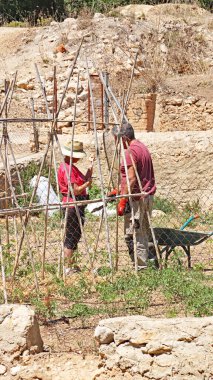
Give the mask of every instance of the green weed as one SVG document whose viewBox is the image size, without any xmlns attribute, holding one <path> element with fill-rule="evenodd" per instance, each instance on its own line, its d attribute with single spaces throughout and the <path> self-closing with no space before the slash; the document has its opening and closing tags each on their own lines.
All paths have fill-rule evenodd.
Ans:
<svg viewBox="0 0 213 380">
<path fill-rule="evenodd" d="M 89 198 L 92 199 L 97 199 L 101 198 L 101 190 L 99 186 L 98 188 L 98 186 L 94 184 L 94 186 L 93 184 L 89 190 Z"/>
<path fill-rule="evenodd" d="M 171 213 L 175 211 L 176 209 L 176 204 L 175 206 L 174 202 L 168 200 L 168 199 L 157 196 L 154 199 L 154 203 L 153 208 L 159 210 L 160 210 L 167 214 L 167 213 Z"/>
<path fill-rule="evenodd" d="M 99 310 L 95 308 L 90 307 L 85 304 L 81 303 L 76 303 L 78 304 L 74 304 L 71 308 L 67 310 L 65 314 L 66 316 L 71 318 L 80 317 L 86 317 L 98 314 L 99 312 Z"/>
<path fill-rule="evenodd" d="M 38 315 L 38 317 L 47 319 L 50 318 L 55 317 L 57 314 L 57 304 L 55 301 L 49 300 L 47 303 L 45 300 L 41 295 L 41 298 L 33 297 L 31 299 L 31 304 L 34 306 L 36 314 Z"/>
<path fill-rule="evenodd" d="M 201 212 L 201 207 L 199 201 L 199 199 L 196 200 L 191 202 L 187 202 L 184 210 L 187 215 L 188 213 L 189 217 L 191 214 L 196 214 Z"/>
</svg>

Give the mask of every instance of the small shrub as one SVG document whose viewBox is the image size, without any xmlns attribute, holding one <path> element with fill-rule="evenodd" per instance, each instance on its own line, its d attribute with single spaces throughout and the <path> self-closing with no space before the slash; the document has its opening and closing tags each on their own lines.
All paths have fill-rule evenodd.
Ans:
<svg viewBox="0 0 213 380">
<path fill-rule="evenodd" d="M 153 208 L 159 210 L 163 211 L 165 213 L 171 213 L 175 211 L 176 207 L 174 203 L 165 198 L 164 198 L 157 196 L 154 199 L 154 204 Z"/>
<path fill-rule="evenodd" d="M 197 201 L 187 202 L 185 208 L 185 212 L 190 215 L 194 213 L 195 214 L 199 213 L 201 211 L 201 207 L 199 201 L 199 199 L 195 200 Z"/>
<path fill-rule="evenodd" d="M 98 309 L 93 308 L 86 305 L 87 304 L 78 303 L 80 304 L 75 304 L 69 309 L 65 313 L 67 317 L 75 318 L 76 317 L 85 317 L 94 315 L 98 313 L 99 312 Z"/>
<path fill-rule="evenodd" d="M 31 298 L 31 304 L 35 307 L 35 311 L 39 318 L 45 319 L 55 317 L 57 313 L 57 305 L 55 301 L 49 300 L 48 301 L 44 298 L 38 299 L 40 298 Z"/>
<path fill-rule="evenodd" d="M 80 12 L 78 18 L 77 28 L 78 30 L 82 30 L 86 29 L 92 25 L 92 21 L 93 13 L 91 9 L 84 7 Z"/>
<path fill-rule="evenodd" d="M 101 190 L 99 186 L 98 188 L 98 186 L 94 184 L 89 190 L 89 198 L 92 199 L 96 199 L 101 198 Z"/>
<path fill-rule="evenodd" d="M 28 23 L 29 22 L 23 21 L 14 21 L 16 20 L 12 21 L 5 25 L 8 27 L 21 27 L 25 28 L 29 26 Z"/>
</svg>

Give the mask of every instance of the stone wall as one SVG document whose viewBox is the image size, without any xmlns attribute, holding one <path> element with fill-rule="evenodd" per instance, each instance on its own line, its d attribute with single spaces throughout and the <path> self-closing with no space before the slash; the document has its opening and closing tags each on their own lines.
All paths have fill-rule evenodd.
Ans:
<svg viewBox="0 0 213 380">
<path fill-rule="evenodd" d="M 156 114 L 154 128 L 155 131 L 172 131 L 207 130 L 212 129 L 213 123 L 213 103 L 208 102 L 203 98 L 196 96 L 170 95 L 162 94 L 157 97 Z"/>
<path fill-rule="evenodd" d="M 175 94 L 134 94 L 130 100 L 127 115 L 129 120 L 137 131 L 145 131 L 149 132 L 154 131 L 160 132 L 161 131 L 188 131 L 195 130 L 195 131 L 212 129 L 213 123 L 213 103 L 208 102 L 205 99 L 198 96 L 186 96 Z"/>
<path fill-rule="evenodd" d="M 129 104 L 127 112 L 127 115 L 129 120 L 137 131 L 146 131 L 148 132 L 153 131 L 155 116 L 155 112 L 157 95 L 155 94 L 134 94 L 131 98 Z"/>
<path fill-rule="evenodd" d="M 132 380 L 147 379 L 170 380 L 168 379 L 183 380 L 211 380 L 213 377 L 213 349 L 212 345 L 213 337 L 213 317 L 197 318 L 191 318 L 155 319 L 142 316 L 130 316 L 108 319 L 100 321 L 98 326 L 95 331 L 95 337 L 99 346 L 100 362 L 99 369 L 94 378 L 94 379 L 105 380 L 112 378 L 116 380 L 125 379 Z"/>
</svg>

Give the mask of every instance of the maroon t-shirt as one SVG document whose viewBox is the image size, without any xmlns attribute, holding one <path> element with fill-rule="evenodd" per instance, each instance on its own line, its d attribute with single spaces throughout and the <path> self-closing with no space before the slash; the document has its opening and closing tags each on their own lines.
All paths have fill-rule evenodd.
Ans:
<svg viewBox="0 0 213 380">
<path fill-rule="evenodd" d="M 127 149 L 125 152 L 127 167 L 133 166 L 132 161 L 133 160 L 137 169 L 138 174 L 141 181 L 143 191 L 147 192 L 148 194 L 153 195 L 156 190 L 154 172 L 151 156 L 147 147 L 143 143 L 138 140 L 133 140 L 129 147 L 130 154 Z M 124 162 L 121 162 L 121 195 L 123 191 L 126 184 L 126 175 L 125 171 Z M 141 193 L 140 187 L 137 180 L 132 193 Z"/>
</svg>

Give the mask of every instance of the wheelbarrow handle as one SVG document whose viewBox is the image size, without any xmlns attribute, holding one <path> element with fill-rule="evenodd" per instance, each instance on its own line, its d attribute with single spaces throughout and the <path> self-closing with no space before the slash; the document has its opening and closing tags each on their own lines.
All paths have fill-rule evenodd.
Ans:
<svg viewBox="0 0 213 380">
<path fill-rule="evenodd" d="M 180 227 L 180 230 L 184 230 L 187 225 L 189 224 L 195 219 L 199 218 L 199 215 L 197 214 L 194 215 L 189 217 L 185 223 Z"/>
</svg>

